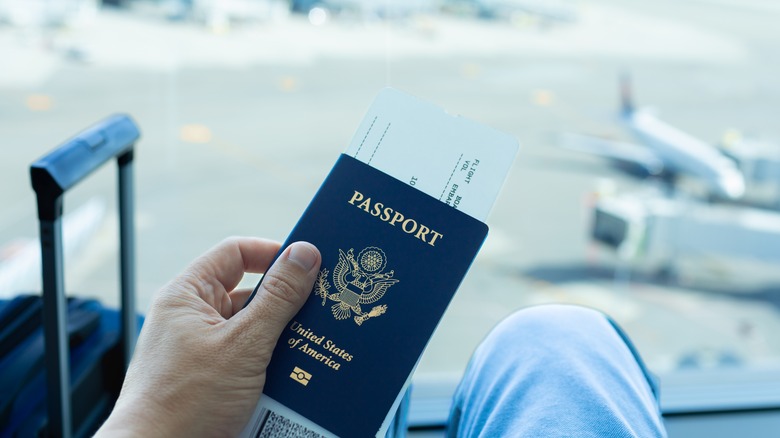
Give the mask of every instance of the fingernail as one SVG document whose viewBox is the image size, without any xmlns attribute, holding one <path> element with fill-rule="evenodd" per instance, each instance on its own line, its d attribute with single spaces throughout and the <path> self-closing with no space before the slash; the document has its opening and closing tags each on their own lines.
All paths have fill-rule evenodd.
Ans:
<svg viewBox="0 0 780 438">
<path fill-rule="evenodd" d="M 307 271 L 312 270 L 318 259 L 318 255 L 314 246 L 308 243 L 302 242 L 295 242 L 290 247 L 288 259 L 297 263 Z"/>
</svg>

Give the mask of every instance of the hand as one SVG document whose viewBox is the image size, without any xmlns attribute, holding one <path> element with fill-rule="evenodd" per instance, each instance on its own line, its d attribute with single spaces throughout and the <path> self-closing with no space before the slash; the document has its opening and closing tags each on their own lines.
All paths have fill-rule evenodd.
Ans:
<svg viewBox="0 0 780 438">
<path fill-rule="evenodd" d="M 247 307 L 243 307 L 252 290 L 234 290 L 245 272 L 264 273 L 281 246 L 275 242 L 251 238 L 232 238 L 224 241 L 203 255 L 158 293 L 146 319 L 114 411 L 97 435 L 168 436 L 236 436 L 249 420 L 262 391 L 271 354 L 282 331 L 309 296 L 321 262 L 319 251 L 311 244 L 300 242 L 290 245 L 268 271 L 256 295 Z"/>
</svg>

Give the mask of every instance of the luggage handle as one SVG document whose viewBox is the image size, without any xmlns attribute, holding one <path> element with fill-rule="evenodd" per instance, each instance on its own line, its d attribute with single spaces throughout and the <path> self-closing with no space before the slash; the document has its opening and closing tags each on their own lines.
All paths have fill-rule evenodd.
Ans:
<svg viewBox="0 0 780 438">
<path fill-rule="evenodd" d="M 121 114 L 108 117 L 83 131 L 33 163 L 30 168 L 32 185 L 36 193 L 40 232 L 43 291 L 43 314 L 46 361 L 48 425 L 50 435 L 68 437 L 72 434 L 70 388 L 70 372 L 68 348 L 66 337 L 66 312 L 67 306 L 64 287 L 62 224 L 63 194 L 110 159 L 117 157 L 118 171 L 121 307 L 121 348 L 123 363 L 126 370 L 133 352 L 136 334 L 135 297 L 135 262 L 133 204 L 133 161 L 134 145 L 140 135 L 138 127 L 129 116 Z"/>
</svg>

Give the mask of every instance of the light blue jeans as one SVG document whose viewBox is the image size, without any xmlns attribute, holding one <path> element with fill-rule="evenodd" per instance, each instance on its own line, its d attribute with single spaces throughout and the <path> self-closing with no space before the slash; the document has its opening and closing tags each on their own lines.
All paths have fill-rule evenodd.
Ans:
<svg viewBox="0 0 780 438">
<path fill-rule="evenodd" d="M 448 436 L 453 437 L 643 437 L 666 437 L 666 432 L 659 412 L 657 386 L 628 338 L 611 319 L 594 310 L 570 305 L 546 305 L 521 310 L 501 322 L 477 348 L 455 393 L 448 428 Z"/>
</svg>

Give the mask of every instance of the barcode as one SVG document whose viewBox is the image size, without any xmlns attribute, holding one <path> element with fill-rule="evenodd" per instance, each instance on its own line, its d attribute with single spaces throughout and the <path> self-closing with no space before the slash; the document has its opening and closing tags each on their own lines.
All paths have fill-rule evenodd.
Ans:
<svg viewBox="0 0 780 438">
<path fill-rule="evenodd" d="M 255 438 L 325 438 L 324 436 L 311 430 L 300 424 L 296 423 L 292 420 L 266 408 L 262 408 L 260 412 L 259 421 L 259 427 Z"/>
</svg>

